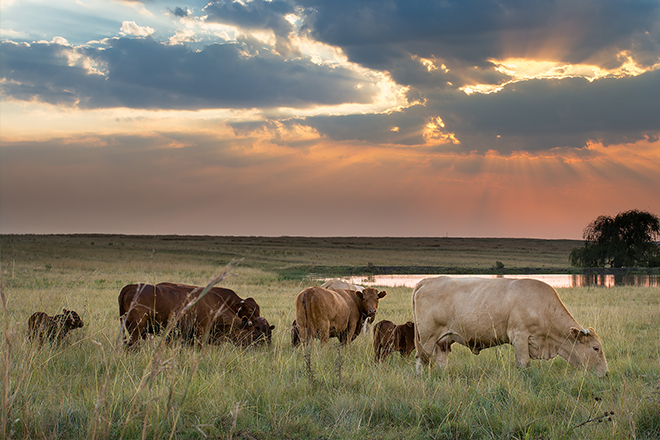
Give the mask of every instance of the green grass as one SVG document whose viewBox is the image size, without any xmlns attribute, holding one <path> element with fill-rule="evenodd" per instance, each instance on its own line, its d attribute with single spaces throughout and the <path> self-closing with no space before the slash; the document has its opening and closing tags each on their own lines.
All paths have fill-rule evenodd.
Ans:
<svg viewBox="0 0 660 440">
<path fill-rule="evenodd" d="M 285 280 L 279 270 L 311 262 L 320 266 L 372 264 L 404 266 L 405 261 L 433 263 L 427 245 L 412 250 L 404 241 L 371 242 L 341 249 L 351 240 L 341 239 L 326 252 L 322 239 L 307 239 L 286 246 L 285 239 L 262 239 L 232 245 L 230 238 L 189 237 L 38 236 L 2 236 L 1 262 L 6 310 L 2 316 L 3 436 L 20 439 L 117 438 L 352 439 L 503 439 L 660 439 L 660 290 L 635 287 L 559 289 L 560 296 L 579 323 L 596 328 L 603 342 L 610 368 L 609 378 L 600 379 L 569 366 L 564 360 L 536 361 L 526 370 L 515 369 L 512 346 L 485 350 L 477 357 L 461 346 L 453 348 L 447 369 L 415 374 L 414 360 L 393 355 L 383 365 L 374 365 L 370 336 L 361 335 L 347 349 L 340 349 L 332 339 L 329 347 L 291 348 L 288 329 L 294 317 L 294 298 L 301 289 L 318 282 L 306 276 Z M 245 258 L 221 284 L 258 300 L 264 316 L 276 326 L 272 346 L 244 350 L 227 344 L 195 350 L 178 346 L 159 346 L 159 339 L 141 342 L 139 350 L 127 353 L 120 346 L 117 297 L 122 286 L 132 282 L 175 281 L 203 285 L 233 258 Z M 79 311 L 86 327 L 71 332 L 61 347 L 40 346 L 26 341 L 27 319 L 37 309 L 54 315 L 66 307 Z M 410 288 L 388 288 L 388 296 L 381 301 L 377 319 L 389 319 L 398 323 L 411 319 Z M 531 244 L 510 261 L 536 261 L 533 266 L 546 264 L 542 257 L 525 257 L 535 252 Z M 506 259 L 493 248 L 483 249 L 483 268 Z M 472 264 L 456 257 L 455 266 Z M 512 253 L 519 243 L 505 246 Z M 541 250 L 553 244 L 541 242 Z"/>
</svg>

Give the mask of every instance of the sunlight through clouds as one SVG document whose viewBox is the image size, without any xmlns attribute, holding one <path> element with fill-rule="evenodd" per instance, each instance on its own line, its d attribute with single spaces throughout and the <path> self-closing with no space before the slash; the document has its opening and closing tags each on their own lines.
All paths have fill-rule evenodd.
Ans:
<svg viewBox="0 0 660 440">
<path fill-rule="evenodd" d="M 650 1 L 631 6 L 625 0 L 569 2 L 520 2 L 503 7 L 488 0 L 442 2 L 393 0 L 386 5 L 373 0 L 129 1 L 29 0 L 2 2 L 0 57 L 0 232 L 91 232 L 313 235 L 440 235 L 579 238 L 583 227 L 597 215 L 635 208 L 660 212 L 660 98 L 660 5 Z M 124 218 L 118 214 L 140 208 L 168 212 L 168 222 Z M 356 215 L 331 222 L 323 218 L 326 206 L 340 206 Z"/>
</svg>

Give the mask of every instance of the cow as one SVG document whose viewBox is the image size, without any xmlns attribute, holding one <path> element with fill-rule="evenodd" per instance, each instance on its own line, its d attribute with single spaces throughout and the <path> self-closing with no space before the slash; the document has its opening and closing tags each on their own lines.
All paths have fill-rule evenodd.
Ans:
<svg viewBox="0 0 660 440">
<path fill-rule="evenodd" d="M 324 282 L 321 286 L 322 288 L 336 290 L 334 289 L 352 290 L 356 290 L 363 291 L 365 287 L 355 285 L 339 279 L 329 279 Z"/>
<path fill-rule="evenodd" d="M 382 320 L 375 324 L 374 329 L 374 337 L 373 344 L 375 356 L 375 362 L 385 361 L 392 351 L 398 351 L 402 357 L 408 357 L 415 348 L 414 339 L 414 323 L 409 321 L 401 325 L 397 325 L 390 321 L 386 320 Z"/>
<path fill-rule="evenodd" d="M 327 344 L 330 337 L 337 337 L 342 345 L 347 345 L 358 336 L 363 323 L 366 319 L 374 317 L 377 311 L 379 299 L 385 297 L 387 293 L 373 288 L 366 288 L 362 291 L 337 289 L 333 290 L 317 287 L 310 287 L 299 293 L 296 299 L 296 321 L 301 343 L 308 344 L 312 338 L 319 338 L 323 346 Z"/>
<path fill-rule="evenodd" d="M 352 284 L 347 282 L 340 279 L 329 279 L 324 282 L 321 286 L 323 288 L 333 290 L 350 290 L 363 291 L 365 287 Z M 362 333 L 369 333 L 371 329 L 371 325 L 373 322 L 373 318 L 369 318 L 364 321 L 362 328 Z"/>
<path fill-rule="evenodd" d="M 37 337 L 42 345 L 44 339 L 48 339 L 52 343 L 60 343 L 69 331 L 78 328 L 82 328 L 84 324 L 78 313 L 72 310 L 63 309 L 63 314 L 51 316 L 43 312 L 35 312 L 28 320 L 28 338 L 32 340 Z"/>
<path fill-rule="evenodd" d="M 296 346 L 300 345 L 301 341 L 300 340 L 300 334 L 296 320 L 294 320 L 292 324 L 291 331 L 291 340 L 292 346 L 296 347 Z"/>
<path fill-rule="evenodd" d="M 275 325 L 269 325 L 268 321 L 264 317 L 258 316 L 254 318 L 253 317 L 252 322 L 255 327 L 256 334 L 255 337 L 255 342 L 260 342 L 263 340 L 266 344 L 270 345 L 272 341 L 272 332 L 275 328 Z"/>
<path fill-rule="evenodd" d="M 575 367 L 584 367 L 599 376 L 607 374 L 608 367 L 600 339 L 592 328 L 585 329 L 580 326 L 561 301 L 557 293 L 549 284 L 533 279 L 499 279 L 440 277 L 423 279 L 415 287 L 412 294 L 412 305 L 415 325 L 416 367 L 419 373 L 432 356 L 438 366 L 446 366 L 453 342 L 469 347 L 476 356 L 483 349 L 507 343 L 514 346 L 516 367 L 528 367 L 531 359 L 551 359 L 559 355 Z"/>
<path fill-rule="evenodd" d="M 260 308 L 255 299 L 251 297 L 243 299 L 230 289 L 214 286 L 209 290 L 213 293 L 219 296 L 230 309 L 240 317 L 245 317 L 249 319 L 255 318 L 260 316 Z M 182 289 L 190 292 L 196 289 L 200 289 L 200 287 L 191 285 L 167 282 L 158 283 L 163 286 L 169 286 L 178 289 Z"/>
<path fill-rule="evenodd" d="M 124 343 L 126 348 L 131 348 L 140 338 L 145 338 L 147 334 L 159 334 L 169 325 L 173 326 L 172 332 L 168 336 L 168 341 L 177 335 L 187 343 L 201 345 L 206 342 L 215 343 L 228 341 L 241 346 L 249 345 L 259 337 L 258 330 L 246 316 L 240 317 L 228 307 L 222 298 L 210 291 L 200 298 L 203 288 L 189 290 L 187 286 L 182 286 L 172 283 L 154 284 L 129 284 L 122 289 L 118 298 L 120 318 L 125 332 Z"/>
</svg>

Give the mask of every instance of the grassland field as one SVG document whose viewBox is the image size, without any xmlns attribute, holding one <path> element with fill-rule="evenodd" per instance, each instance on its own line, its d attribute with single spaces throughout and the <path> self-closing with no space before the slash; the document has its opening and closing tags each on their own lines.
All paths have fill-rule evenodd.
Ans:
<svg viewBox="0 0 660 440">
<path fill-rule="evenodd" d="M 415 373 L 414 356 L 404 360 L 396 353 L 380 366 L 373 363 L 372 335 L 361 335 L 348 348 L 340 348 L 333 339 L 328 347 L 291 348 L 289 330 L 295 314 L 294 297 L 305 287 L 321 283 L 320 277 L 388 270 L 392 272 L 463 273 L 492 271 L 497 260 L 512 272 L 533 269 L 562 273 L 568 270 L 568 253 L 581 242 L 564 240 L 400 238 L 205 237 L 89 235 L 1 235 L 0 258 L 2 273 L 2 412 L 0 438 L 35 439 L 189 439 L 660 439 L 660 288 L 629 287 L 557 289 L 560 296 L 580 325 L 594 327 L 601 337 L 611 370 L 606 379 L 569 366 L 564 360 L 534 361 L 529 369 L 515 369 L 512 346 L 489 349 L 476 356 L 463 347 L 453 348 L 447 368 Z M 226 344 L 193 349 L 186 346 L 162 344 L 160 338 L 141 342 L 138 350 L 129 353 L 122 349 L 117 300 L 120 289 L 128 283 L 172 281 L 200 285 L 227 269 L 229 276 L 220 283 L 244 297 L 253 296 L 261 305 L 262 313 L 275 327 L 272 346 L 243 349 Z M 71 332 L 60 346 L 32 344 L 26 339 L 28 317 L 35 311 L 57 314 L 64 308 L 79 311 L 86 327 Z M 387 288 L 376 318 L 402 323 L 412 318 L 409 287 Z"/>
</svg>

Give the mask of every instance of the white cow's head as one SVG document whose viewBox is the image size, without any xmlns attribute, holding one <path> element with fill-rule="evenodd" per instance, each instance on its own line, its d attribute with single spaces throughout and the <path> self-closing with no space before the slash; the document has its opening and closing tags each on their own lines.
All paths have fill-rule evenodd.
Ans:
<svg viewBox="0 0 660 440">
<path fill-rule="evenodd" d="M 593 328 L 584 329 L 580 329 L 573 327 L 570 331 L 570 335 L 569 339 L 572 344 L 572 349 L 568 358 L 568 362 L 577 367 L 583 367 L 593 372 L 599 376 L 604 376 L 608 371 L 608 366 L 600 339 Z"/>
</svg>

